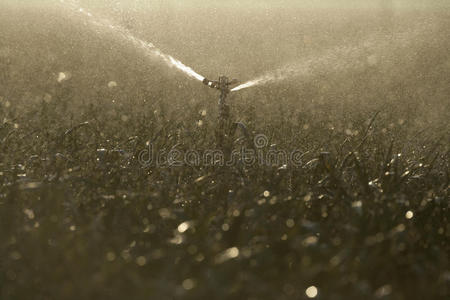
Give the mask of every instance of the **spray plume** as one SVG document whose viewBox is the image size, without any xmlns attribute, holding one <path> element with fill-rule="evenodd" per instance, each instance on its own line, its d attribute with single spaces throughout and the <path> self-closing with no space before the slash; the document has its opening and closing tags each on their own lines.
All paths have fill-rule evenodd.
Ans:
<svg viewBox="0 0 450 300">
<path fill-rule="evenodd" d="M 335 72 L 364 69 L 369 66 L 378 64 L 380 59 L 387 60 L 392 58 L 392 50 L 399 47 L 406 48 L 410 43 L 414 41 L 416 36 L 425 30 L 429 30 L 425 24 L 419 24 L 417 27 L 408 29 L 407 31 L 396 33 L 394 38 L 375 36 L 366 39 L 362 42 L 352 45 L 339 46 L 308 57 L 299 62 L 289 64 L 274 71 L 268 73 L 235 87 L 230 91 L 235 92 L 244 89 L 261 85 L 280 81 L 295 77 L 308 77 Z"/>
<path fill-rule="evenodd" d="M 356 49 L 349 47 L 340 47 L 325 52 L 319 55 L 306 59 L 301 62 L 290 64 L 271 72 L 265 74 L 255 79 L 246 82 L 230 90 L 233 92 L 252 87 L 274 82 L 280 81 L 297 76 L 306 76 L 311 75 L 327 68 L 327 72 L 331 69 L 337 69 L 343 66 L 342 61 L 347 60 L 344 54 L 348 55 Z"/>
<path fill-rule="evenodd" d="M 170 67 L 174 67 L 190 77 L 200 81 L 202 81 L 206 78 L 196 72 L 191 68 L 185 65 L 180 61 L 169 55 L 163 53 L 151 43 L 145 41 L 136 37 L 130 32 L 126 29 L 120 26 L 112 24 L 109 20 L 103 18 L 95 17 L 87 10 L 79 6 L 79 5 L 76 1 L 66 0 L 60 0 L 60 2 L 64 4 L 70 8 L 75 12 L 82 14 L 88 17 L 90 23 L 94 25 L 102 28 L 106 28 L 114 32 L 123 39 L 131 43 L 135 46 L 143 50 L 145 54 L 151 56 L 156 57 L 160 59 Z"/>
<path fill-rule="evenodd" d="M 308 77 L 335 72 L 341 72 L 345 70 L 356 70 L 365 68 L 369 65 L 377 64 L 380 58 L 387 59 L 394 47 L 407 47 L 410 42 L 414 40 L 414 36 L 421 32 L 428 29 L 428 24 L 419 24 L 414 28 L 396 34 L 395 38 L 380 38 L 380 36 L 374 36 L 354 45 L 349 45 L 339 46 L 309 57 L 300 62 L 292 63 L 235 87 L 230 91 L 234 92 L 248 88 L 284 80 L 294 77 Z M 136 37 L 126 29 L 120 26 L 112 24 L 109 20 L 93 16 L 90 12 L 80 7 L 76 0 L 59 0 L 70 8 L 75 12 L 83 14 L 88 17 L 90 23 L 102 28 L 106 28 L 112 31 L 126 41 L 143 50 L 146 55 L 159 58 L 170 67 L 174 67 L 181 71 L 188 76 L 197 80 L 202 81 L 206 78 L 199 74 L 192 69 L 173 57 L 163 53 L 151 43 L 146 42 Z"/>
</svg>

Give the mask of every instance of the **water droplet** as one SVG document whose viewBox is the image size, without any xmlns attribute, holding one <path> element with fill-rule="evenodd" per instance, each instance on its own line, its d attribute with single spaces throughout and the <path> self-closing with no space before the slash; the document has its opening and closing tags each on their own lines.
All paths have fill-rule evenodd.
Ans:
<svg viewBox="0 0 450 300">
<path fill-rule="evenodd" d="M 353 202 L 352 203 L 352 207 L 354 208 L 358 208 L 362 207 L 362 201 L 355 201 Z"/>
<path fill-rule="evenodd" d="M 116 258 L 116 256 L 114 252 L 108 252 L 106 255 L 106 257 L 107 261 L 111 262 L 115 260 Z"/>
<path fill-rule="evenodd" d="M 227 261 L 231 259 L 235 258 L 239 256 L 239 250 L 237 247 L 233 247 L 227 249 L 221 253 L 216 257 L 216 263 L 219 264 Z"/>
<path fill-rule="evenodd" d="M 28 209 L 24 209 L 24 213 L 26 214 L 29 219 L 34 219 L 35 215 L 33 211 L 34 210 Z"/>
<path fill-rule="evenodd" d="M 230 228 L 230 226 L 226 223 L 225 222 L 222 226 L 222 230 L 224 231 L 228 231 Z"/>
<path fill-rule="evenodd" d="M 310 236 L 306 238 L 303 242 L 304 245 L 306 246 L 310 246 L 314 245 L 318 242 L 318 238 L 315 236 Z"/>
<path fill-rule="evenodd" d="M 179 224 L 178 228 L 177 228 L 180 233 L 183 233 L 188 230 L 190 226 L 189 222 L 184 222 L 180 224 Z"/>
<path fill-rule="evenodd" d="M 144 266 L 147 262 L 147 260 L 144 256 L 140 256 L 136 258 L 136 264 L 140 266 Z"/>
<path fill-rule="evenodd" d="M 295 223 L 293 219 L 288 219 L 286 222 L 286 226 L 290 228 L 294 227 Z"/>
<path fill-rule="evenodd" d="M 303 200 L 306 202 L 310 201 L 311 199 L 311 195 L 309 192 L 308 194 L 304 196 Z"/>
<path fill-rule="evenodd" d="M 415 214 L 411 211 L 407 211 L 405 214 L 405 218 L 408 219 L 412 219 L 414 215 Z"/>
<path fill-rule="evenodd" d="M 186 290 L 190 290 L 194 288 L 196 284 L 194 280 L 189 278 L 187 279 L 185 279 L 182 283 L 182 287 Z"/>
<path fill-rule="evenodd" d="M 111 81 L 108 83 L 108 87 L 111 88 L 117 87 L 117 83 L 115 81 Z"/>
<path fill-rule="evenodd" d="M 65 73 L 64 72 L 60 72 L 58 75 L 57 81 L 60 83 L 67 79 L 67 77 Z"/>
<path fill-rule="evenodd" d="M 387 285 L 389 284 L 382 286 L 376 290 L 375 295 L 377 298 L 381 298 L 390 295 L 392 291 L 392 289 L 391 285 Z"/>
<path fill-rule="evenodd" d="M 318 293 L 318 289 L 314 286 L 312 286 L 308 287 L 305 291 L 305 295 L 306 294 L 308 298 L 314 298 L 316 297 Z"/>
</svg>

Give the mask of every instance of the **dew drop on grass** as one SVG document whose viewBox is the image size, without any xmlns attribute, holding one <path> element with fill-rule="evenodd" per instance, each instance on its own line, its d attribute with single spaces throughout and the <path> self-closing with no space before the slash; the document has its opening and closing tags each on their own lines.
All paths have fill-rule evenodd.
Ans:
<svg viewBox="0 0 450 300">
<path fill-rule="evenodd" d="M 106 260 L 110 262 L 114 261 L 116 258 L 116 256 L 114 252 L 107 252 L 106 255 Z"/>
<path fill-rule="evenodd" d="M 111 81 L 108 83 L 108 87 L 112 89 L 112 88 L 117 87 L 117 82 L 113 81 Z"/>
<path fill-rule="evenodd" d="M 147 260 L 144 256 L 140 256 L 136 258 L 136 263 L 138 266 L 142 266 L 146 265 L 147 261 Z"/>
<path fill-rule="evenodd" d="M 319 239 L 315 236 L 310 236 L 305 239 L 304 238 L 303 244 L 306 246 L 311 246 L 317 244 L 318 240 Z"/>
<path fill-rule="evenodd" d="M 409 212 L 408 210 L 405 214 L 405 218 L 408 219 L 412 219 L 414 217 L 414 213 L 413 212 L 409 210 Z"/>
<path fill-rule="evenodd" d="M 177 229 L 179 229 L 177 230 L 181 233 L 183 233 L 188 230 L 190 226 L 189 222 L 184 222 L 180 224 L 179 224 Z"/>
<path fill-rule="evenodd" d="M 290 228 L 294 227 L 295 223 L 293 219 L 290 219 L 286 220 L 286 225 L 289 229 Z"/>
<path fill-rule="evenodd" d="M 158 211 L 161 218 L 166 219 L 171 217 L 171 211 L 169 209 L 165 208 L 162 208 Z"/>
<path fill-rule="evenodd" d="M 394 228 L 394 232 L 399 232 L 397 233 L 403 232 L 406 228 L 404 224 L 400 224 L 398 225 Z"/>
<path fill-rule="evenodd" d="M 354 208 L 358 208 L 362 207 L 362 201 L 358 200 L 360 201 L 356 201 L 352 202 L 352 207 Z"/>
<path fill-rule="evenodd" d="M 219 264 L 223 263 L 231 259 L 237 258 L 239 255 L 239 249 L 236 247 L 231 247 L 222 252 L 218 255 L 217 256 L 215 260 L 216 263 Z"/>
<path fill-rule="evenodd" d="M 190 290 L 194 288 L 196 284 L 194 280 L 190 278 L 186 279 L 182 282 L 182 287 L 186 290 Z"/>
<path fill-rule="evenodd" d="M 195 258 L 196 261 L 198 262 L 202 262 L 205 258 L 203 254 L 201 253 L 199 253 Z"/>
<path fill-rule="evenodd" d="M 34 214 L 33 210 L 29 209 L 24 209 L 24 213 L 30 220 L 35 218 L 35 214 Z"/>
<path fill-rule="evenodd" d="M 67 79 L 67 75 L 63 72 L 60 72 L 58 75 L 57 81 L 60 83 L 61 83 Z"/>
<path fill-rule="evenodd" d="M 303 200 L 306 202 L 310 201 L 311 199 L 311 195 L 309 192 L 308 194 L 304 196 Z"/>
<path fill-rule="evenodd" d="M 392 293 L 392 289 L 391 285 L 387 284 L 382 286 L 375 291 L 375 296 L 378 298 L 382 298 L 387 296 L 391 294 Z"/>
<path fill-rule="evenodd" d="M 305 291 L 306 296 L 309 298 L 314 298 L 316 297 L 318 293 L 318 289 L 314 286 L 309 286 L 311 287 L 308 287 Z"/>
</svg>

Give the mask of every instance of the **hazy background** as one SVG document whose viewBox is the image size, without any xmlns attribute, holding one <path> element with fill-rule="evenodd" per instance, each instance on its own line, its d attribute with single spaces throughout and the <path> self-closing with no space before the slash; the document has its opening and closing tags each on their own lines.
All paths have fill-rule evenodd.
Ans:
<svg viewBox="0 0 450 300">
<path fill-rule="evenodd" d="M 39 103 L 47 96 L 70 98 L 68 105 L 85 109 L 89 103 L 113 108 L 118 105 L 130 111 L 149 103 L 165 103 L 171 105 L 175 113 L 193 105 L 202 105 L 214 112 L 217 95 L 193 79 L 153 58 L 124 39 L 117 31 L 93 24 L 92 20 L 102 20 L 123 27 L 131 34 L 155 45 L 164 53 L 170 54 L 206 77 L 214 79 L 223 74 L 243 82 L 266 75 L 281 75 L 285 79 L 233 93 L 231 99 L 237 119 L 247 120 L 249 109 L 264 117 L 280 105 L 294 113 L 304 114 L 321 121 L 324 129 L 330 124 L 340 124 L 338 131 L 344 133 L 350 120 L 382 111 L 386 118 L 408 120 L 405 131 L 412 135 L 424 128 L 434 128 L 435 132 L 448 132 L 447 120 L 449 115 L 450 71 L 449 9 L 446 1 L 337 1 L 213 1 L 203 4 L 199 1 L 105 1 L 71 1 L 94 15 L 90 18 L 57 1 L 2 1 L 0 13 L 0 96 L 22 107 Z M 68 75 L 62 83 L 57 81 L 60 71 Z M 112 89 L 107 84 L 113 80 L 119 86 Z M 80 116 L 77 108 L 72 108 L 73 117 Z M 258 118 L 254 122 L 266 123 L 265 118 Z"/>
</svg>

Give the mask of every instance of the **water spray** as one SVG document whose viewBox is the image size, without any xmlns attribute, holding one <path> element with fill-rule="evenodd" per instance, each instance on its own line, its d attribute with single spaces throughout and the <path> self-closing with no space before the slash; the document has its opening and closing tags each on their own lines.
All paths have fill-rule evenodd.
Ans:
<svg viewBox="0 0 450 300">
<path fill-rule="evenodd" d="M 376 53 L 381 52 L 383 48 L 391 48 L 391 40 L 380 41 L 379 37 L 374 37 L 354 45 L 339 46 L 323 52 L 317 55 L 313 55 L 299 63 L 290 64 L 272 72 L 267 73 L 257 78 L 241 84 L 231 89 L 221 89 L 221 98 L 225 99 L 228 93 L 273 82 L 284 80 L 291 77 L 300 76 L 310 76 L 316 73 L 363 67 L 367 65 L 363 60 L 368 58 L 364 56 L 366 50 Z M 99 27 L 106 28 L 113 32 L 128 42 L 145 51 L 147 55 L 159 58 L 169 66 L 174 67 L 193 79 L 204 82 L 205 77 L 199 74 L 192 69 L 170 55 L 163 53 L 151 43 L 146 42 L 136 37 L 126 29 L 120 26 L 112 24 L 109 20 L 97 17 L 87 10 L 81 7 L 76 0 L 60 0 L 60 2 L 71 8 L 75 12 L 80 13 L 88 17 L 90 23 Z M 424 31 L 424 24 L 421 24 L 420 28 L 412 29 L 398 35 L 395 40 L 405 43 L 409 40 L 413 40 L 414 31 L 418 29 Z"/>
<path fill-rule="evenodd" d="M 416 41 L 416 36 L 426 31 L 431 31 L 430 24 L 426 24 L 420 23 L 416 27 L 410 28 L 403 32 L 397 32 L 393 38 L 381 38 L 376 34 L 367 38 L 362 41 L 352 44 L 342 45 L 331 48 L 305 58 L 300 61 L 291 63 L 280 68 L 262 75 L 252 80 L 243 83 L 231 89 L 231 93 L 244 89 L 285 80 L 296 77 L 310 77 L 320 74 L 353 70 L 358 70 L 377 65 L 380 59 L 385 60 L 389 59 L 393 50 L 399 48 L 407 48 L 411 42 Z"/>
<path fill-rule="evenodd" d="M 124 40 L 132 44 L 136 47 L 143 50 L 146 55 L 160 59 L 170 67 L 174 67 L 176 68 L 188 76 L 199 81 L 203 81 L 205 77 L 199 74 L 192 69 L 170 55 L 163 53 L 153 44 L 136 37 L 128 30 L 118 25 L 112 24 L 109 20 L 95 16 L 90 12 L 79 5 L 77 1 L 71 0 L 60 0 L 60 2 L 73 11 L 88 17 L 88 21 L 92 24 L 98 27 L 107 29 L 123 39 Z"/>
<path fill-rule="evenodd" d="M 231 86 L 237 84 L 237 80 L 230 80 L 225 76 L 220 76 L 218 81 L 212 81 L 199 74 L 192 69 L 170 55 L 163 53 L 151 43 L 145 41 L 136 37 L 130 32 L 126 28 L 113 24 L 107 19 L 96 17 L 90 12 L 79 5 L 77 1 L 73 0 L 60 0 L 60 2 L 66 5 L 73 11 L 88 17 L 88 21 L 92 24 L 98 27 L 107 29 L 123 39 L 124 40 L 143 50 L 146 55 L 159 58 L 169 66 L 171 67 L 175 67 L 190 77 L 202 82 L 209 87 L 220 90 L 220 95 L 218 104 L 219 108 L 217 135 L 218 145 L 224 148 L 225 141 L 230 134 L 232 124 L 230 121 L 230 109 L 226 101 L 228 94 L 232 91 Z"/>
<path fill-rule="evenodd" d="M 234 87 L 231 86 L 237 84 L 236 80 L 230 80 L 224 76 L 220 76 L 218 81 L 212 81 L 199 74 L 192 69 L 170 55 L 163 53 L 151 43 L 145 41 L 136 37 L 128 30 L 120 26 L 112 24 L 109 20 L 93 16 L 93 14 L 85 9 L 81 8 L 76 0 L 59 0 L 63 3 L 77 13 L 82 14 L 87 17 L 89 22 L 97 27 L 109 30 L 125 41 L 144 51 L 144 54 L 153 57 L 159 58 L 170 67 L 175 67 L 186 75 L 192 78 L 202 82 L 209 87 L 220 90 L 217 138 L 219 146 L 226 147 L 227 141 L 234 133 L 237 123 L 230 122 L 230 109 L 226 101 L 228 94 L 248 88 L 279 81 L 294 77 L 304 76 L 305 77 L 323 73 L 335 72 L 339 72 L 344 70 L 365 68 L 369 65 L 376 64 L 378 57 L 387 56 L 390 54 L 384 50 L 392 48 L 391 40 L 381 40 L 377 36 L 367 39 L 361 43 L 350 45 L 340 46 L 327 50 L 296 63 L 290 64 L 279 69 L 265 74 L 255 79 L 243 83 Z M 425 26 L 420 26 L 420 28 L 411 29 L 396 36 L 396 41 L 398 46 L 407 46 L 408 42 L 412 40 L 416 30 L 423 31 Z M 371 52 L 373 54 L 368 57 Z"/>
</svg>

